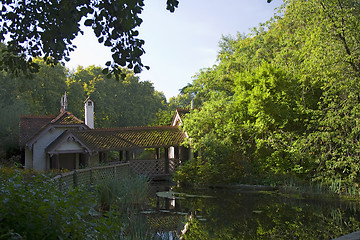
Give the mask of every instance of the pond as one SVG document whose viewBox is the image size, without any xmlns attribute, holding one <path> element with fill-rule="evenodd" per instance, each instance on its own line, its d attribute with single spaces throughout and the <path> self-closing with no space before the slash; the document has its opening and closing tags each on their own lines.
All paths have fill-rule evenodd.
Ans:
<svg viewBox="0 0 360 240">
<path fill-rule="evenodd" d="M 183 239 L 308 239 L 332 239 L 360 230 L 360 223 L 359 204 L 355 202 L 324 199 L 319 197 L 303 199 L 286 196 L 273 191 L 253 191 L 229 189 L 209 189 L 192 191 L 188 189 L 175 190 L 180 194 L 174 194 L 164 191 L 158 195 L 157 202 L 153 203 L 165 219 L 166 226 L 163 231 L 177 230 L 178 231 L 186 229 Z M 182 225 L 177 223 L 182 221 Z"/>
</svg>

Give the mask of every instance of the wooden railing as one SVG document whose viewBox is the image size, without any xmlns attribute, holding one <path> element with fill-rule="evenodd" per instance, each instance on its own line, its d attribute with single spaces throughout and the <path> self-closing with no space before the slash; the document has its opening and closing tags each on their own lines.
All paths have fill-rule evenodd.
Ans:
<svg viewBox="0 0 360 240">
<path fill-rule="evenodd" d="M 127 176 L 130 172 L 130 163 L 119 163 L 121 164 L 116 164 L 104 166 L 95 167 L 84 169 L 75 170 L 70 172 L 58 175 L 52 179 L 56 184 L 61 191 L 68 189 L 70 187 L 74 187 L 84 185 L 93 185 L 106 178 L 116 179 L 120 179 L 122 177 Z"/>
<path fill-rule="evenodd" d="M 141 175 L 145 175 L 151 178 L 151 177 L 155 177 L 161 175 L 168 174 L 172 174 L 178 166 L 179 164 L 179 160 L 177 159 L 171 159 L 167 160 L 161 159 L 152 159 L 150 160 L 130 160 L 130 168 L 132 172 Z M 169 165 L 167 169 L 166 167 L 167 161 Z M 165 170 L 168 169 L 168 172 Z"/>
<path fill-rule="evenodd" d="M 144 175 L 150 178 L 156 178 L 157 176 L 170 175 L 175 171 L 179 164 L 179 159 L 171 159 L 167 160 L 161 159 L 151 160 L 132 160 L 125 163 L 121 162 L 117 162 L 109 163 L 109 165 L 76 170 L 66 173 L 60 174 L 52 179 L 56 184 L 60 190 L 65 190 L 70 187 L 74 187 L 82 185 L 93 185 L 106 178 L 117 179 L 126 176 L 131 172 L 140 175 Z M 169 164 L 168 168 L 168 172 L 165 171 L 167 162 Z"/>
</svg>

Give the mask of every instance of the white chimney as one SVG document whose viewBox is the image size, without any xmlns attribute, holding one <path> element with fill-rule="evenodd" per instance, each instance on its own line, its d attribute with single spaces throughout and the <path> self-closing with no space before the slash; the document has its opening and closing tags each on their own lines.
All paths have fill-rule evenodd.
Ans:
<svg viewBox="0 0 360 240">
<path fill-rule="evenodd" d="M 85 111 L 85 123 L 89 128 L 93 129 L 94 127 L 94 102 L 88 98 L 87 98 L 84 103 L 86 104 L 84 105 Z"/>
</svg>

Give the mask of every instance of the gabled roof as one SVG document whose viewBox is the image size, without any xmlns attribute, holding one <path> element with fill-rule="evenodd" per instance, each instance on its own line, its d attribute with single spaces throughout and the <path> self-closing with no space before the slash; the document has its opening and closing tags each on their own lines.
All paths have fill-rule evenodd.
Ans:
<svg viewBox="0 0 360 240">
<path fill-rule="evenodd" d="M 91 150 L 85 145 L 75 137 L 71 133 L 71 131 L 66 130 L 54 141 L 45 149 L 46 152 L 52 154 L 53 154 L 59 151 L 58 150 L 57 148 L 65 141 L 74 141 L 80 144 L 81 147 L 87 151 L 85 152 L 91 152 Z"/>
<path fill-rule="evenodd" d="M 50 121 L 56 117 L 54 116 L 42 116 L 26 115 L 22 115 L 21 117 L 20 115 L 19 132 L 19 145 L 23 147 L 26 143 L 28 141 L 44 127 L 49 123 L 52 122 Z"/>
<path fill-rule="evenodd" d="M 45 129 L 50 126 L 56 125 L 57 126 L 83 125 L 85 126 L 82 121 L 75 117 L 74 115 L 67 111 L 63 111 L 57 116 L 33 116 L 23 115 L 20 117 L 19 140 L 19 145 L 24 146 L 33 139 L 37 136 Z"/>
<path fill-rule="evenodd" d="M 80 120 L 74 116 L 74 115 L 67 111 L 63 111 L 55 118 L 51 121 L 52 124 L 61 125 L 66 125 L 81 124 L 84 122 Z"/>
<path fill-rule="evenodd" d="M 80 144 L 93 151 L 100 151 L 123 150 L 134 148 L 143 148 L 162 147 L 179 146 L 185 139 L 185 134 L 176 127 L 166 126 L 159 127 L 133 127 L 110 129 L 95 129 L 79 131 L 70 131 L 66 134 L 73 136 Z"/>
<path fill-rule="evenodd" d="M 171 126 L 179 126 L 181 122 L 182 124 L 182 119 L 184 119 L 185 115 L 189 113 L 191 111 L 188 109 L 176 109 L 176 111 L 172 121 Z"/>
</svg>

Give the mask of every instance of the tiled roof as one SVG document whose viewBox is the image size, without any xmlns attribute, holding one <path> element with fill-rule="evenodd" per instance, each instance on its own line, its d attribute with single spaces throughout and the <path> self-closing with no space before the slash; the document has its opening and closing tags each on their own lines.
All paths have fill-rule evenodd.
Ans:
<svg viewBox="0 0 360 240">
<path fill-rule="evenodd" d="M 19 138 L 19 146 L 25 146 L 25 144 L 38 134 L 39 134 L 41 130 L 50 124 L 57 125 L 76 125 L 84 123 L 69 112 L 63 110 L 58 116 L 48 115 L 41 116 L 27 115 L 23 115 L 20 117 Z"/>
<path fill-rule="evenodd" d="M 56 117 L 54 116 L 38 116 L 22 115 L 21 117 L 20 115 L 19 134 L 19 142 L 20 146 L 24 146 L 27 141 L 28 141 L 37 133 L 44 127 L 49 123 L 52 122 L 50 121 Z"/>
<path fill-rule="evenodd" d="M 80 120 L 74 116 L 74 115 L 67 111 L 63 111 L 55 118 L 50 122 L 53 124 L 66 125 L 81 124 L 84 122 Z"/>
<path fill-rule="evenodd" d="M 176 127 L 163 126 L 161 127 L 134 127 L 111 129 L 95 129 L 83 131 L 73 131 L 72 134 L 81 142 L 94 151 L 117 150 L 136 148 L 165 147 L 174 146 L 178 146 L 185 140 L 185 134 Z"/>
</svg>

